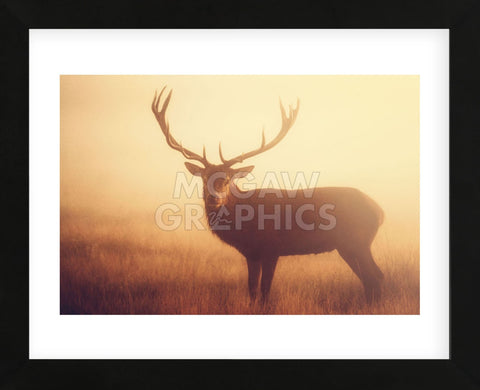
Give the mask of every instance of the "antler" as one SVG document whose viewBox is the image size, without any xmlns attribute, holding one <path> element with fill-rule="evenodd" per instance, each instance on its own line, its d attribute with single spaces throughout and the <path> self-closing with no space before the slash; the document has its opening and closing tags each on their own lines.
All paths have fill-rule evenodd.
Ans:
<svg viewBox="0 0 480 390">
<path fill-rule="evenodd" d="M 224 159 L 221 148 L 221 142 L 219 145 L 219 152 L 220 158 L 225 165 L 230 166 L 236 163 L 241 163 L 246 159 L 252 157 L 268 150 L 272 148 L 280 142 L 285 136 L 294 123 L 296 119 L 298 113 L 299 107 L 299 99 L 297 99 L 297 105 L 295 109 L 289 106 L 289 113 L 288 118 L 282 103 L 280 99 L 280 107 L 282 119 L 282 126 L 277 136 L 271 141 L 267 144 L 265 144 L 265 139 L 264 128 L 262 131 L 262 142 L 260 148 L 240 155 L 228 160 Z"/>
<path fill-rule="evenodd" d="M 168 145 L 175 150 L 180 151 L 185 158 L 198 161 L 206 167 L 212 164 L 210 164 L 207 159 L 206 156 L 205 146 L 203 146 L 203 157 L 187 149 L 182 146 L 181 142 L 176 141 L 170 132 L 168 120 L 167 122 L 166 117 L 166 110 L 168 106 L 172 94 L 172 90 L 170 91 L 165 100 L 160 111 L 159 106 L 162 94 L 166 88 L 165 86 L 160 93 L 157 98 L 157 91 L 155 91 L 155 95 L 151 107 L 154 114 L 166 139 Z"/>
</svg>

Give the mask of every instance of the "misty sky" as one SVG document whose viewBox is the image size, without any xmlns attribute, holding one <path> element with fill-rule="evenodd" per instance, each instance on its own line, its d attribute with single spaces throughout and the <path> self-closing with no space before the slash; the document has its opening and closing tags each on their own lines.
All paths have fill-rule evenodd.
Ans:
<svg viewBox="0 0 480 390">
<path fill-rule="evenodd" d="M 220 140 L 226 159 L 260 146 L 263 125 L 267 142 L 277 134 L 281 124 L 279 96 L 286 106 L 300 100 L 300 109 L 296 122 L 282 142 L 274 148 L 245 162 L 256 167 L 253 172 L 259 185 L 267 171 L 290 173 L 292 178 L 298 170 L 309 177 L 313 171 L 321 172 L 317 186 L 346 186 L 359 188 L 377 201 L 384 210 L 387 218 L 400 224 L 413 224 L 418 230 L 419 196 L 419 76 L 61 76 L 61 207 L 65 209 L 97 211 L 114 215 L 131 214 L 139 211 L 152 213 L 162 203 L 171 201 L 177 172 L 187 172 L 182 154 L 169 148 L 150 108 L 155 91 L 165 85 L 174 90 L 167 114 L 173 136 L 187 147 L 200 154 L 205 143 L 209 161 L 219 163 L 218 144 Z"/>
</svg>

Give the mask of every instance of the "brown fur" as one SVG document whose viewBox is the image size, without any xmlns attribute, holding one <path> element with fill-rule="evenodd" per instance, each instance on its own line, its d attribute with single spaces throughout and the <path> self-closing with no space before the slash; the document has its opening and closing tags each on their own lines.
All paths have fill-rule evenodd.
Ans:
<svg viewBox="0 0 480 390">
<path fill-rule="evenodd" d="M 212 231 L 223 241 L 235 248 L 247 259 L 249 292 L 252 299 L 256 299 L 260 275 L 262 300 L 267 300 L 279 256 L 313 254 L 337 250 L 363 284 L 368 303 L 380 297 L 380 284 L 383 274 L 374 261 L 370 250 L 371 244 L 384 217 L 382 209 L 369 197 L 357 189 L 344 187 L 333 187 L 315 188 L 310 198 L 303 189 L 296 192 L 281 190 L 276 193 L 266 192 L 262 198 L 262 189 L 255 190 L 249 198 L 242 199 L 234 195 L 232 177 L 240 172 L 249 172 L 253 167 L 234 169 L 220 165 L 213 165 L 205 169 L 186 162 L 187 168 L 194 174 L 201 176 L 204 182 L 204 198 L 206 211 Z M 295 214 L 299 207 L 306 204 L 312 205 L 315 209 L 326 204 L 334 206 L 333 210 L 329 208 L 328 213 L 336 222 L 334 229 L 324 230 L 318 228 L 318 224 L 327 222 L 315 211 L 308 210 L 303 213 L 303 221 L 307 224 L 314 224 L 314 230 L 304 230 L 295 221 Z M 254 207 L 254 216 L 252 220 L 242 222 L 240 231 L 235 224 L 238 205 Z M 264 214 L 273 214 L 276 206 L 280 222 L 280 227 L 275 228 L 273 220 L 265 219 L 264 229 L 260 229 L 257 212 L 260 205 L 264 207 Z M 207 184 L 210 177 L 219 172 L 224 173 L 224 178 L 215 180 L 213 193 Z M 286 226 L 286 207 L 291 207 L 292 221 L 290 228 Z M 214 225 L 215 217 L 222 218 L 220 225 L 229 230 L 220 230 Z M 220 198 L 218 193 L 225 193 L 226 197 Z"/>
<path fill-rule="evenodd" d="M 166 117 L 166 111 L 172 95 L 171 90 L 160 109 L 160 102 L 165 86 L 159 95 L 155 94 L 151 107 L 169 146 L 183 154 L 187 159 L 198 161 L 203 164 L 203 168 L 188 162 L 184 163 L 191 173 L 202 177 L 204 188 L 204 198 L 210 226 L 220 239 L 235 248 L 246 257 L 248 269 L 248 280 L 249 292 L 252 299 L 256 298 L 260 274 L 262 299 L 267 299 L 279 256 L 320 253 L 337 249 L 339 253 L 363 283 L 368 303 L 380 296 L 380 281 L 384 276 L 373 260 L 370 248 L 372 242 L 383 219 L 383 213 L 379 206 L 366 195 L 353 188 L 315 188 L 310 199 L 303 190 L 296 193 L 284 191 L 264 196 L 262 189 L 257 190 L 246 199 L 239 195 L 233 179 L 247 175 L 252 170 L 253 166 L 236 169 L 230 167 L 272 148 L 283 139 L 295 121 L 299 107 L 298 99 L 296 108 L 289 107 L 288 115 L 280 101 L 282 125 L 278 135 L 267 144 L 263 133 L 260 148 L 226 160 L 223 155 L 219 144 L 219 154 L 223 164 L 217 165 L 208 162 L 204 147 L 202 156 L 186 148 L 172 136 Z M 237 227 L 237 206 L 242 206 L 253 209 L 253 218 Z M 304 213 L 300 225 L 294 217 L 290 225 L 285 224 L 289 213 L 296 216 L 297 210 L 307 205 L 314 209 Z M 275 213 L 281 224 L 276 226 L 272 220 L 266 220 L 263 229 L 259 222 L 260 207 L 266 215 Z M 325 225 L 324 220 L 331 222 L 333 217 L 336 225 L 330 229 L 320 229 L 320 225 Z M 327 204 L 330 208 L 328 213 L 320 213 L 320 207 Z M 218 220 L 228 230 L 219 230 Z M 301 224 L 307 224 L 313 228 L 307 229 Z"/>
</svg>

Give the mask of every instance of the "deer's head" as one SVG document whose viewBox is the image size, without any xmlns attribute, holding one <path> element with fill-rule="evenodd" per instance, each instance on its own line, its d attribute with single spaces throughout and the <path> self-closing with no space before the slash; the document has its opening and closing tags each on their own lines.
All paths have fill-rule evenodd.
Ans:
<svg viewBox="0 0 480 390">
<path fill-rule="evenodd" d="M 240 168 L 232 168 L 233 164 L 242 163 L 246 159 L 252 157 L 272 148 L 283 139 L 295 121 L 299 107 L 299 100 L 295 109 L 289 106 L 289 114 L 288 117 L 283 106 L 280 101 L 280 107 L 282 118 L 282 126 L 276 137 L 268 143 L 265 142 L 265 135 L 262 131 L 262 142 L 259 148 L 247 153 L 243 153 L 231 159 L 225 159 L 222 154 L 221 143 L 219 145 L 219 154 L 222 164 L 213 164 L 208 161 L 206 156 L 205 145 L 201 156 L 187 149 L 171 135 L 168 122 L 166 119 L 166 111 L 172 95 L 172 91 L 167 95 L 161 108 L 159 108 L 162 95 L 166 87 L 164 87 L 158 96 L 155 94 L 151 107 L 154 114 L 166 139 L 167 144 L 172 148 L 182 153 L 185 158 L 199 162 L 204 166 L 200 166 L 189 162 L 185 162 L 187 169 L 194 175 L 201 177 L 203 182 L 204 198 L 207 205 L 217 207 L 223 205 L 227 200 L 230 193 L 230 189 L 236 179 L 244 177 L 252 171 L 255 166 L 247 166 Z"/>
</svg>

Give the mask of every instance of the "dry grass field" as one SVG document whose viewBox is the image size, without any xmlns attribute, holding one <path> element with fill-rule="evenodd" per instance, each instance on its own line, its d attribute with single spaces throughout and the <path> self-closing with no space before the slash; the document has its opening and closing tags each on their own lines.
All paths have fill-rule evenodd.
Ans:
<svg viewBox="0 0 480 390">
<path fill-rule="evenodd" d="M 137 216 L 116 219 L 105 217 L 74 214 L 62 210 L 61 225 L 61 287 L 60 314 L 420 314 L 419 260 L 419 240 L 395 245 L 382 226 L 372 247 L 375 259 L 385 275 L 382 301 L 370 306 L 366 304 L 361 283 L 336 252 L 315 255 L 280 257 L 271 292 L 271 299 L 267 305 L 250 305 L 247 288 L 247 269 L 245 259 L 234 249 L 229 247 L 208 231 L 191 231 L 165 232 L 156 227 L 152 216 Z"/>
</svg>

